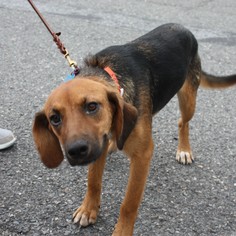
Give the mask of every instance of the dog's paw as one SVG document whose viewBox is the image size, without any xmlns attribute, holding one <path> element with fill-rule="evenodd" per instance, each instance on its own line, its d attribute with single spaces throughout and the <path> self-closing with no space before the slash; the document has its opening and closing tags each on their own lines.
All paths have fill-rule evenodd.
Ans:
<svg viewBox="0 0 236 236">
<path fill-rule="evenodd" d="M 84 205 L 86 204 L 82 204 L 74 213 L 73 216 L 73 221 L 75 224 L 79 224 L 84 227 L 85 227 L 91 224 L 94 224 L 96 221 L 99 208 L 100 207 L 95 208 L 91 208 L 87 206 Z"/>
<path fill-rule="evenodd" d="M 191 152 L 183 151 L 177 151 L 176 158 L 177 161 L 181 164 L 187 165 L 193 163 L 194 161 L 194 160 L 193 156 Z"/>
</svg>

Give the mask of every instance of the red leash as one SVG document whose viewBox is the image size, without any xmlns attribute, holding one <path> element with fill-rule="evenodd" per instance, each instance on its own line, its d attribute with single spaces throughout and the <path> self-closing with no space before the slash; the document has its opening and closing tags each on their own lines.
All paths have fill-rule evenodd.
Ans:
<svg viewBox="0 0 236 236">
<path fill-rule="evenodd" d="M 57 48 L 58 47 L 60 51 L 64 56 L 67 60 L 69 64 L 69 66 L 73 68 L 76 75 L 77 73 L 78 75 L 79 69 L 76 62 L 70 58 L 69 54 L 67 50 L 63 44 L 60 40 L 59 37 L 61 34 L 61 32 L 56 33 L 51 29 L 49 25 L 46 21 L 42 15 L 36 7 L 32 1 L 33 0 L 28 0 L 28 1 L 41 20 L 44 24 L 47 29 L 52 36 L 53 37 L 53 41 L 57 44 Z"/>
</svg>

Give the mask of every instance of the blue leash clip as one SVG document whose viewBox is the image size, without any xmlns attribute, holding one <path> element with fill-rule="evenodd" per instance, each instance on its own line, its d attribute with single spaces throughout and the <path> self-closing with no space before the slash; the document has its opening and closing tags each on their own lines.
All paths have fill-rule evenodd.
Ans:
<svg viewBox="0 0 236 236">
<path fill-rule="evenodd" d="M 70 80 L 74 79 L 76 75 L 78 75 L 80 71 L 79 72 L 79 68 L 76 68 L 75 70 L 70 73 L 72 74 L 67 75 L 67 76 L 64 80 L 64 82 L 70 81 Z"/>
<path fill-rule="evenodd" d="M 75 74 L 72 72 L 71 74 L 67 75 L 67 76 L 64 80 L 64 82 L 66 82 L 75 78 Z"/>
</svg>

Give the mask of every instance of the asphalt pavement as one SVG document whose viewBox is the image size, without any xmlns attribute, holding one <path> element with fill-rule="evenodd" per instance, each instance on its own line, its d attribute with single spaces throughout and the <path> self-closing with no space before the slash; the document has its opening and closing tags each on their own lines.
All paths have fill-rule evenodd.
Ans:
<svg viewBox="0 0 236 236">
<path fill-rule="evenodd" d="M 43 166 L 34 147 L 31 131 L 34 114 L 41 109 L 50 91 L 61 83 L 70 71 L 68 65 L 53 42 L 51 37 L 26 0 L 9 1 L 0 0 L 0 127 L 11 129 L 17 137 L 17 143 L 11 148 L 0 152 L 0 235 L 8 236 L 27 235 L 39 236 L 44 235 L 80 235 L 103 236 L 110 235 L 117 220 L 127 181 L 129 160 L 120 153 L 114 154 L 108 158 L 104 175 L 101 210 L 96 225 L 81 229 L 71 223 L 72 213 L 80 204 L 86 191 L 87 167 L 71 167 L 65 160 L 58 169 L 50 170 Z M 157 235 L 198 236 L 236 236 L 236 87 L 224 90 L 199 90 L 195 115 L 191 123 L 191 140 L 195 163 L 190 166 L 179 165 L 174 159 L 177 145 L 177 121 L 179 114 L 176 96 L 153 120 L 153 135 L 155 142 L 155 152 L 146 189 L 135 227 L 134 235 L 153 236 Z M 36 0 L 34 1 L 54 30 L 62 32 L 61 39 L 73 58 L 80 64 L 85 56 L 111 45 L 125 43 L 164 23 L 171 22 L 181 23 L 194 33 L 199 42 L 199 50 L 204 70 L 218 75 L 236 73 L 236 0 L 184 0 L 180 1 L 162 0 L 118 0 L 114 1 L 68 0 Z"/>
</svg>

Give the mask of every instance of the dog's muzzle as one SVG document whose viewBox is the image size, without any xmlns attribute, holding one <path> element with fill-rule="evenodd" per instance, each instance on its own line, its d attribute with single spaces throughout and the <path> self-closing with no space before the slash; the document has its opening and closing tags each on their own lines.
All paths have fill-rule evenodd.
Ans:
<svg viewBox="0 0 236 236">
<path fill-rule="evenodd" d="M 105 135 L 101 146 L 97 143 L 94 144 L 90 143 L 86 140 L 77 140 L 69 144 L 67 144 L 65 150 L 67 158 L 69 162 L 72 166 L 79 165 L 85 165 L 95 161 L 101 156 L 104 150 L 104 149 L 108 143 L 108 139 L 106 135 Z"/>
</svg>

